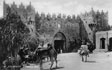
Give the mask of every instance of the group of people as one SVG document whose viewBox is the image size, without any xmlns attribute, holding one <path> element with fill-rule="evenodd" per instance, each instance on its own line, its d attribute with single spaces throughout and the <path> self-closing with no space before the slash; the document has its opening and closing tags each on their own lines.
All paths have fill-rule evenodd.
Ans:
<svg viewBox="0 0 112 70">
<path fill-rule="evenodd" d="M 19 54 L 21 58 L 21 62 L 26 63 L 28 62 L 29 55 L 28 54 L 29 48 L 25 46 L 21 47 L 18 53 Z"/>
<path fill-rule="evenodd" d="M 20 55 L 22 62 L 28 64 L 28 62 L 34 62 L 38 59 L 37 54 L 37 49 L 40 50 L 44 50 L 50 47 L 48 45 L 47 43 L 44 47 L 44 43 L 42 42 L 40 43 L 39 43 L 38 47 L 33 50 L 33 51 L 29 48 L 27 47 L 29 46 L 24 45 L 26 46 L 21 47 L 18 53 Z"/>
<path fill-rule="evenodd" d="M 19 53 L 18 53 L 20 56 L 22 60 L 22 62 L 26 63 L 30 60 L 32 59 L 32 55 L 30 56 L 28 52 L 30 51 L 30 53 L 31 53 L 30 49 L 26 47 L 22 47 L 19 51 Z M 91 47 L 89 43 L 84 41 L 83 43 L 82 41 L 82 44 L 79 50 L 80 50 L 79 53 L 81 55 L 85 55 L 89 56 L 89 54 L 91 51 L 89 48 Z M 48 48 L 46 44 L 46 47 L 44 47 L 45 44 L 44 43 L 40 43 L 38 46 L 39 51 L 40 50 L 43 50 L 47 48 Z M 36 60 L 36 57 L 35 58 Z M 33 58 L 33 60 L 34 60 L 34 59 Z"/>
<path fill-rule="evenodd" d="M 23 66 L 23 64 L 25 64 L 30 65 L 28 64 L 34 62 L 35 63 L 39 63 L 37 62 L 38 60 L 38 56 L 39 58 L 38 53 L 39 52 L 45 50 L 45 47 L 43 50 L 43 44 L 41 43 L 37 46 L 35 47 L 38 47 L 33 50 L 29 47 L 27 46 L 29 45 L 25 45 L 21 47 L 20 48 L 18 52 L 17 56 L 14 57 L 9 55 L 10 56 L 6 56 L 8 57 L 3 61 L 2 65 L 3 63 L 3 67 L 4 65 L 6 69 L 8 67 L 10 66 L 17 65 Z M 48 46 L 46 49 L 48 48 L 49 50 L 49 44 L 45 45 Z"/>
<path fill-rule="evenodd" d="M 57 51 L 55 49 L 53 49 L 52 45 L 48 43 L 48 44 L 45 45 L 45 44 L 41 43 L 38 46 L 37 48 L 36 47 L 34 51 L 31 51 L 31 49 L 30 48 L 28 48 L 28 45 L 25 45 L 19 49 L 19 51 L 18 54 L 20 57 L 21 58 L 21 63 L 25 63 L 25 64 L 28 64 L 30 61 L 34 61 L 35 62 L 36 60 L 38 60 L 37 53 L 36 52 L 38 48 L 38 55 L 42 56 L 42 57 L 46 55 L 46 52 L 48 55 L 52 57 L 55 57 L 54 54 L 57 54 Z M 89 56 L 89 53 L 90 53 L 89 47 L 88 46 L 89 46 L 89 43 L 88 42 L 82 42 L 82 44 L 79 50 L 80 50 L 79 53 L 82 56 L 82 61 L 84 61 L 84 59 L 83 56 L 86 56 L 86 60 L 85 61 L 87 61 L 87 58 Z M 42 52 L 45 52 L 45 54 L 42 53 Z M 57 58 L 57 55 L 56 55 L 56 58 Z M 44 46 L 46 46 L 45 48 Z M 50 51 L 51 53 L 49 53 Z M 52 48 L 50 49 L 50 48 Z M 54 50 L 52 51 L 52 50 Z M 53 53 L 55 53 L 53 54 Z M 52 50 L 51 50 L 52 49 Z M 55 52 L 56 52 L 56 53 Z M 10 58 L 9 59 L 10 59 Z"/>
</svg>

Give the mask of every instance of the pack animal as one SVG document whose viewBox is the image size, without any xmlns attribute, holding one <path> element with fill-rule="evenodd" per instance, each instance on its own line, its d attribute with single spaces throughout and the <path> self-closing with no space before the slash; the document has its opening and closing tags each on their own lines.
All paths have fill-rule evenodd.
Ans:
<svg viewBox="0 0 112 70">
<path fill-rule="evenodd" d="M 48 44 L 48 48 L 46 49 L 38 49 L 37 51 L 40 62 L 40 68 L 43 69 L 42 65 L 43 61 L 42 61 L 45 56 L 48 56 L 50 58 L 51 64 L 50 68 L 51 70 L 55 60 L 56 64 L 56 68 L 57 66 L 57 52 L 56 51 L 51 44 Z"/>
<path fill-rule="evenodd" d="M 89 53 L 88 46 L 86 45 L 81 45 L 80 51 L 79 55 L 80 54 L 82 58 L 82 62 L 83 61 L 87 62 L 87 57 L 89 57 Z M 85 60 L 84 58 L 85 56 Z"/>
</svg>

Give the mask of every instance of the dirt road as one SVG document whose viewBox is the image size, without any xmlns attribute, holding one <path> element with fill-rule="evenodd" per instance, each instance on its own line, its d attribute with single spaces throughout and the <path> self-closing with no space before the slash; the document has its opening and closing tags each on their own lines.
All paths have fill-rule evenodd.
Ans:
<svg viewBox="0 0 112 70">
<path fill-rule="evenodd" d="M 59 54 L 58 57 L 58 68 L 55 68 L 55 63 L 53 66 L 53 70 L 112 70 L 112 65 L 111 67 L 112 63 L 112 53 L 99 53 L 95 54 L 97 53 L 91 54 L 90 55 L 89 59 L 88 57 L 88 62 L 83 62 L 81 61 L 81 57 L 76 53 L 65 53 L 63 54 Z M 20 70 L 40 70 L 39 65 L 37 65 L 31 64 L 30 66 L 26 66 Z M 50 64 L 50 62 L 45 62 L 43 66 L 44 70 L 49 70 Z"/>
</svg>

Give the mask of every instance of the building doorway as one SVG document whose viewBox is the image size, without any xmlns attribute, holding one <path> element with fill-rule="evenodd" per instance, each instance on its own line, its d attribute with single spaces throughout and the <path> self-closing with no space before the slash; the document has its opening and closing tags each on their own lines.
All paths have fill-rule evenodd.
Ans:
<svg viewBox="0 0 112 70">
<path fill-rule="evenodd" d="M 108 50 L 111 51 L 112 51 L 112 38 L 110 38 L 109 41 L 109 45 Z"/>
<path fill-rule="evenodd" d="M 105 38 L 101 38 L 100 41 L 100 49 L 105 49 Z"/>
</svg>

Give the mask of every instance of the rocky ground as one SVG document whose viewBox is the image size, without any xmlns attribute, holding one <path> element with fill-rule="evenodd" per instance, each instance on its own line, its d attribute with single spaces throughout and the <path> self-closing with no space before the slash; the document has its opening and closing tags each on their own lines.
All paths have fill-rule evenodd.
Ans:
<svg viewBox="0 0 112 70">
<path fill-rule="evenodd" d="M 81 57 L 76 53 L 69 53 L 59 54 L 58 57 L 58 68 L 55 68 L 55 63 L 53 66 L 53 70 L 101 70 L 99 69 L 104 70 L 112 70 L 112 65 L 111 67 L 112 63 L 112 53 L 110 52 L 105 53 L 103 52 L 98 52 L 100 53 L 96 53 L 90 54 L 90 55 L 88 59 L 88 62 L 83 62 L 81 61 Z M 30 66 L 26 66 L 21 69 L 22 70 L 40 70 L 38 63 L 37 65 L 33 64 L 30 64 Z M 49 70 L 50 64 L 50 62 L 45 62 L 43 65 L 44 70 Z"/>
</svg>

